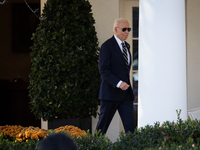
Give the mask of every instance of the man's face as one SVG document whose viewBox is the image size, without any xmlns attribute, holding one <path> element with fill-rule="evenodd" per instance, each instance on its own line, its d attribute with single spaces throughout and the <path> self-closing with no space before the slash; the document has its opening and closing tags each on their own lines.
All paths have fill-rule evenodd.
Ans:
<svg viewBox="0 0 200 150">
<path fill-rule="evenodd" d="M 125 28 L 129 28 L 129 23 L 126 21 L 120 21 L 118 27 L 115 27 L 115 34 L 121 41 L 125 41 L 128 37 L 129 33 L 128 30 L 127 30 L 123 32 L 122 29 Z"/>
</svg>

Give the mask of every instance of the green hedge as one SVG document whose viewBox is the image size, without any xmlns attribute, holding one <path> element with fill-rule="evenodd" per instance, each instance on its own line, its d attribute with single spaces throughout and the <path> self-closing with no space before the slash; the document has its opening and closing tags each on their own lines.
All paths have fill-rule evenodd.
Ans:
<svg viewBox="0 0 200 150">
<path fill-rule="evenodd" d="M 148 149 L 153 150 L 151 149 L 172 150 L 200 149 L 200 122 L 197 120 L 191 120 L 190 118 L 185 121 L 183 121 L 180 117 L 180 112 L 177 112 L 178 116 L 178 118 L 177 122 L 171 122 L 167 121 L 162 124 L 161 126 L 159 122 L 158 122 L 153 125 L 155 126 L 152 126 L 148 125 L 143 128 L 137 129 L 134 134 L 126 134 L 122 133 L 120 134 L 120 138 L 113 144 L 112 148 L 114 149 L 125 150 L 144 149 Z"/>
<path fill-rule="evenodd" d="M 34 140 L 30 140 L 27 142 L 20 142 L 10 141 L 7 139 L 1 139 L 0 142 L 0 150 L 36 150 L 38 149 L 39 141 Z"/>
<path fill-rule="evenodd" d="M 172 122 L 166 121 L 161 125 L 157 122 L 152 126 L 148 125 L 142 128 L 136 129 L 134 134 L 129 133 L 127 134 L 121 132 L 119 137 L 116 142 L 112 143 L 107 137 L 103 135 L 97 136 L 99 134 L 92 135 L 88 132 L 85 136 L 74 139 L 74 141 L 77 146 L 78 150 L 137 150 L 191 150 L 196 150 L 200 149 L 200 121 L 196 120 L 191 120 L 190 118 L 185 121 L 181 120 L 179 116 L 177 122 Z M 0 137 L 0 150 L 20 150 L 24 149 L 29 150 L 37 150 L 40 141 L 29 140 L 31 141 L 21 143 L 8 140 L 3 138 L 3 134 Z"/>
<path fill-rule="evenodd" d="M 112 143 L 106 136 L 102 135 L 97 136 L 98 134 L 97 132 L 95 135 L 91 135 L 89 132 L 86 134 L 87 135 L 80 138 L 77 138 L 75 141 L 76 146 L 77 144 L 77 149 L 80 150 L 111 150 L 112 148 Z"/>
</svg>

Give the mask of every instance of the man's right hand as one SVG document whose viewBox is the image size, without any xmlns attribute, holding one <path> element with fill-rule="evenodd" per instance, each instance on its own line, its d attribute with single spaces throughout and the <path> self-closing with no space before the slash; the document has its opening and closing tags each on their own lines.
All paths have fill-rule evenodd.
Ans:
<svg viewBox="0 0 200 150">
<path fill-rule="evenodd" d="M 119 87 L 119 88 L 123 90 L 127 90 L 128 89 L 130 85 L 129 86 L 126 82 L 122 82 Z"/>
</svg>

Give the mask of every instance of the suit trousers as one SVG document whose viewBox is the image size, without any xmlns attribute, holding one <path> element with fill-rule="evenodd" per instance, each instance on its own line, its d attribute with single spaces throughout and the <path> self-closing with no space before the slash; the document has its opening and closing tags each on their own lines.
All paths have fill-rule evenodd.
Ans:
<svg viewBox="0 0 200 150">
<path fill-rule="evenodd" d="M 96 130 L 99 131 L 99 129 L 101 130 L 100 133 L 105 134 L 106 134 L 108 128 L 111 122 L 113 117 L 117 110 L 118 110 L 120 116 L 124 127 L 124 129 L 126 133 L 129 132 L 133 133 L 135 129 L 135 123 L 133 106 L 133 102 L 130 98 L 128 93 L 125 99 L 121 101 L 117 101 L 101 100 L 100 103 L 100 111 L 99 120 L 97 124 Z"/>
</svg>

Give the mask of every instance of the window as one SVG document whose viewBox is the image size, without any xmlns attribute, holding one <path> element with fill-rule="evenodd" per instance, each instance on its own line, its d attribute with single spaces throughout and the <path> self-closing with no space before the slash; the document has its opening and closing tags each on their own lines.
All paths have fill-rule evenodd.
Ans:
<svg viewBox="0 0 200 150">
<path fill-rule="evenodd" d="M 132 68 L 133 82 L 133 91 L 135 99 L 134 101 L 134 105 L 137 105 L 138 101 L 138 40 L 139 40 L 138 36 L 139 30 L 138 31 L 139 27 L 139 7 L 133 7 L 132 10 L 132 50 L 133 64 Z"/>
</svg>

